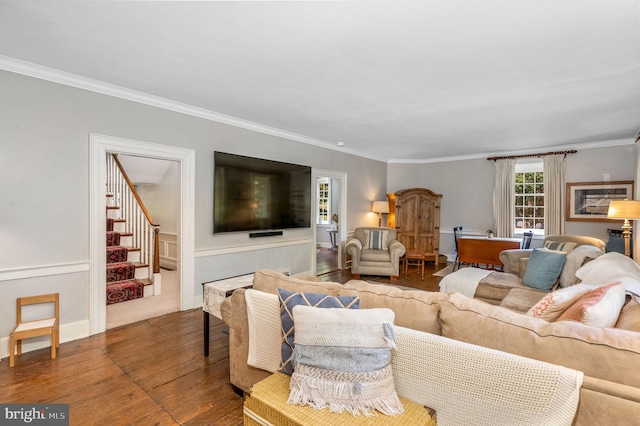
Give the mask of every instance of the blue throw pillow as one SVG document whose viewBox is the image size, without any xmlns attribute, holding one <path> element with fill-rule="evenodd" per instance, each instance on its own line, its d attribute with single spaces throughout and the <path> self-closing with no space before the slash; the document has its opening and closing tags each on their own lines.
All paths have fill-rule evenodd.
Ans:
<svg viewBox="0 0 640 426">
<path fill-rule="evenodd" d="M 555 252 L 543 249 L 534 249 L 528 260 L 526 269 L 522 284 L 527 286 L 545 291 L 550 291 L 558 279 L 562 271 L 563 266 L 566 259 L 566 253 Z"/>
<path fill-rule="evenodd" d="M 295 331 L 293 317 L 293 306 L 302 305 L 321 308 L 334 308 L 359 309 L 360 298 L 356 296 L 339 296 L 337 297 L 324 294 L 312 293 L 293 292 L 278 288 L 278 293 L 281 313 L 282 331 L 282 363 L 280 367 L 280 371 L 289 375 L 293 374 L 293 366 L 291 358 L 293 352 Z"/>
</svg>

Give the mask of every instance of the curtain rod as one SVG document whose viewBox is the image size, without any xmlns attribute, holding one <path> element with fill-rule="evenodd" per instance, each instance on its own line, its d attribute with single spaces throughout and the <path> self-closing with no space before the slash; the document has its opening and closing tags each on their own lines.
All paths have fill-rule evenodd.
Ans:
<svg viewBox="0 0 640 426">
<path fill-rule="evenodd" d="M 490 157 L 486 159 L 495 161 L 502 159 L 515 159 L 519 158 L 538 157 L 550 155 L 554 155 L 565 154 L 563 155 L 572 154 L 577 153 L 577 150 L 567 150 L 563 151 L 558 151 L 542 153 L 530 154 L 515 155 L 507 156 L 502 156 Z"/>
</svg>

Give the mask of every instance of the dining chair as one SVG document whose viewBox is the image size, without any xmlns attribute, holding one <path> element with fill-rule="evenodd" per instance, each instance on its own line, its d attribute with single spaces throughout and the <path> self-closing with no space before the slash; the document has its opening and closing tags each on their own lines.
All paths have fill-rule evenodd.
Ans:
<svg viewBox="0 0 640 426">
<path fill-rule="evenodd" d="M 534 232 L 524 232 L 523 235 L 523 239 L 521 247 L 523 249 L 529 249 L 531 244 L 533 233 Z"/>
<path fill-rule="evenodd" d="M 463 228 L 464 227 L 460 226 L 459 227 L 455 227 L 453 228 L 454 234 L 455 247 L 456 253 L 456 257 L 454 263 L 453 269 L 454 271 L 458 269 L 460 265 L 459 266 L 458 257 L 458 240 L 462 235 Z"/>
</svg>

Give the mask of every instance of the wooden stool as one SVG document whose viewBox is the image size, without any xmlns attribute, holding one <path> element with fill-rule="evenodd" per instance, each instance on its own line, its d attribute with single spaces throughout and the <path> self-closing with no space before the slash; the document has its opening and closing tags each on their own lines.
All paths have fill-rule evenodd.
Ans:
<svg viewBox="0 0 640 426">
<path fill-rule="evenodd" d="M 15 344 L 17 341 L 17 355 L 22 355 L 22 339 L 47 335 L 51 335 L 51 358 L 56 359 L 56 350 L 59 346 L 59 293 L 18 298 L 16 302 L 16 326 L 10 334 L 10 342 L 9 346 L 10 358 L 10 367 L 14 367 L 14 358 Z M 45 303 L 54 303 L 54 317 L 45 318 L 22 322 L 22 307 L 27 305 L 42 304 Z"/>
<path fill-rule="evenodd" d="M 424 272 L 425 256 L 425 252 L 418 250 L 407 250 L 407 251 L 403 259 L 404 273 L 406 278 L 408 275 L 408 269 L 409 263 L 416 264 L 419 268 L 418 272 L 421 276 L 421 280 L 424 280 Z"/>
</svg>

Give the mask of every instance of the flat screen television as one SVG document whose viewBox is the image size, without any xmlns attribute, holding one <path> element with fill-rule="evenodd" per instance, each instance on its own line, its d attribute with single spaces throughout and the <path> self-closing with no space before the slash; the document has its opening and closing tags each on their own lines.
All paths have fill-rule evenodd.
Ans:
<svg viewBox="0 0 640 426">
<path fill-rule="evenodd" d="M 214 233 L 248 231 L 276 230 L 294 228 L 310 227 L 311 213 L 311 167 L 220 152 L 216 151 L 214 155 Z"/>
</svg>

